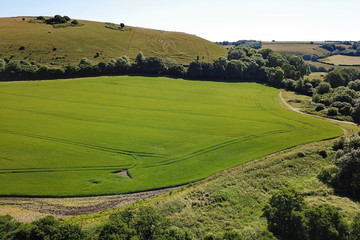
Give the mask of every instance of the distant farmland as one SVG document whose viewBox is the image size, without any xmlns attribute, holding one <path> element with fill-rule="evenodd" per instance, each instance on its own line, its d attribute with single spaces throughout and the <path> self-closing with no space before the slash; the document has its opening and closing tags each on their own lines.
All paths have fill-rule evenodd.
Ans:
<svg viewBox="0 0 360 240">
<path fill-rule="evenodd" d="M 320 44 L 311 44 L 308 42 L 303 42 L 305 43 L 299 42 L 274 42 L 268 43 L 270 42 L 264 42 L 262 45 L 262 49 L 266 49 L 266 48 L 274 50 L 272 51 L 280 52 L 285 54 L 294 55 L 299 55 L 301 56 L 306 54 L 313 55 L 311 54 L 316 54 L 320 56 L 324 54 L 330 52 L 320 47 L 322 45 Z"/>
<path fill-rule="evenodd" d="M 360 57 L 350 56 L 338 55 L 334 55 L 327 58 L 323 59 L 320 60 L 323 62 L 331 63 L 337 65 L 360 65 Z"/>
<path fill-rule="evenodd" d="M 173 186 L 201 179 L 217 172 L 296 145 L 342 135 L 341 129 L 329 123 L 289 111 L 280 106 L 278 100 L 278 90 L 254 83 L 223 83 L 179 80 L 163 78 L 137 77 L 105 77 L 68 80 L 0 83 L 1 116 L 0 121 L 0 195 L 35 196 L 75 196 L 126 193 Z"/>
</svg>

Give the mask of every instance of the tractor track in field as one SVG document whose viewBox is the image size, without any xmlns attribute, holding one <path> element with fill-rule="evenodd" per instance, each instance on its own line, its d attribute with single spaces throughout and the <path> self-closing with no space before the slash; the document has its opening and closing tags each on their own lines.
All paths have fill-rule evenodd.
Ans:
<svg viewBox="0 0 360 240">
<path fill-rule="evenodd" d="M 49 141 L 59 143 L 70 145 L 74 146 L 87 148 L 89 149 L 120 154 L 124 155 L 131 156 L 135 154 L 138 156 L 143 157 L 155 157 L 160 158 L 165 157 L 162 155 L 153 153 L 143 152 L 139 152 L 119 149 L 95 145 L 72 141 L 58 138 L 51 137 L 34 134 L 20 132 L 9 130 L 0 129 L 0 133 L 2 133 L 33 138 Z"/>
<path fill-rule="evenodd" d="M 155 164 L 145 165 L 141 165 L 140 168 L 149 168 L 166 165 L 173 164 L 177 162 L 183 161 L 191 158 L 206 154 L 206 153 L 213 152 L 217 150 L 222 149 L 241 142 L 249 141 L 249 140 L 270 135 L 279 134 L 290 132 L 294 131 L 294 129 L 290 130 L 278 130 L 262 133 L 259 134 L 246 136 L 244 137 L 231 140 L 221 143 L 213 145 L 209 147 L 198 150 L 182 156 L 165 161 L 157 162 Z"/>
</svg>

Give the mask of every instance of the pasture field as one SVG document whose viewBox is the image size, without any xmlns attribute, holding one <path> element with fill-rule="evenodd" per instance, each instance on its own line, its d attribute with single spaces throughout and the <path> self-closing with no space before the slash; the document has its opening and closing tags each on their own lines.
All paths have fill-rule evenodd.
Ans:
<svg viewBox="0 0 360 240">
<path fill-rule="evenodd" d="M 332 63 L 336 65 L 360 65 L 360 57 L 352 56 L 338 55 L 334 55 L 324 59 L 321 59 L 321 61 L 329 63 Z"/>
<path fill-rule="evenodd" d="M 134 59 L 141 50 L 146 57 L 155 56 L 173 60 L 180 64 L 187 64 L 195 60 L 198 56 L 206 61 L 211 61 L 218 57 L 227 55 L 227 50 L 211 42 L 194 35 L 178 32 L 164 31 L 127 26 L 125 27 L 124 31 L 115 30 L 107 28 L 105 23 L 81 20 L 78 21 L 84 25 L 76 27 L 54 28 L 53 26 L 41 23 L 29 23 L 35 17 L 26 17 L 24 22 L 21 17 L 14 18 L 0 18 L 0 58 L 7 58 L 15 60 L 25 60 L 29 62 L 33 61 L 44 64 L 55 65 L 66 65 L 69 63 L 78 64 L 81 58 L 87 58 L 95 63 L 103 61 L 106 62 L 113 58 L 115 59 L 124 55 Z M 20 47 L 25 47 L 21 51 Z"/>
<path fill-rule="evenodd" d="M 327 74 L 326 72 L 314 72 L 310 73 L 307 77 L 306 75 L 305 78 L 311 80 L 317 79 L 324 80 L 324 79 Z"/>
<path fill-rule="evenodd" d="M 342 130 L 332 124 L 284 109 L 278 102 L 279 90 L 254 83 L 228 83 L 189 81 L 178 79 L 122 76 L 75 79 L 65 80 L 0 83 L 1 116 L 0 121 L 0 195 L 25 196 L 83 196 L 135 192 L 178 185 L 202 179 L 215 173 L 281 150 L 305 143 L 336 137 L 342 135 Z M 128 176 L 115 173 L 124 170 L 128 171 Z"/>
<path fill-rule="evenodd" d="M 307 54 L 311 54 L 309 55 L 316 54 L 320 56 L 324 54 L 330 52 L 320 47 L 323 44 L 319 44 L 317 43 L 311 44 L 308 42 L 263 42 L 262 49 L 271 49 L 274 51 L 290 55 L 296 55 L 301 56 Z"/>
</svg>

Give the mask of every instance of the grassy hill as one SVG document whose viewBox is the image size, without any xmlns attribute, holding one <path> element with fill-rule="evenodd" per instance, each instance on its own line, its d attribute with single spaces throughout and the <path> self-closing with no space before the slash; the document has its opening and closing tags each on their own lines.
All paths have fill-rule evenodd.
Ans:
<svg viewBox="0 0 360 240">
<path fill-rule="evenodd" d="M 80 26 L 75 27 L 55 28 L 51 25 L 36 22 L 34 17 L 26 17 L 24 21 L 22 17 L 17 17 L 13 18 L 0 18 L 0 58 L 5 58 L 32 61 L 49 64 L 58 65 L 66 65 L 69 63 L 78 63 L 81 58 L 85 57 L 96 63 L 125 55 L 133 59 L 141 50 L 145 56 L 155 56 L 172 59 L 179 63 L 188 63 L 194 60 L 198 56 L 202 59 L 210 61 L 221 56 L 226 56 L 227 51 L 223 48 L 211 42 L 193 35 L 177 32 L 171 32 L 127 26 L 121 31 L 108 28 L 110 25 L 105 23 L 79 20 Z"/>
<path fill-rule="evenodd" d="M 132 192 L 173 186 L 201 179 L 217 172 L 296 145 L 342 135 L 341 129 L 325 122 L 284 110 L 277 102 L 279 90 L 254 83 L 224 83 L 180 80 L 164 78 L 134 77 L 106 77 L 74 80 L 1 83 L 0 88 L 1 113 L 0 126 L 0 195 L 33 195 L 64 196 L 108 194 Z M 127 170 L 128 174 L 115 174 L 123 170 Z"/>
</svg>

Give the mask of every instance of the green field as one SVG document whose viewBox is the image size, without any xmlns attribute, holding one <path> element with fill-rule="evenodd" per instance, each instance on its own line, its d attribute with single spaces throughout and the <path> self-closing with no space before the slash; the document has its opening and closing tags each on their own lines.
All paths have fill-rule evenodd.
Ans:
<svg viewBox="0 0 360 240">
<path fill-rule="evenodd" d="M 103 61 L 106 62 L 113 58 L 115 59 L 124 55 L 134 59 L 141 50 L 146 57 L 155 56 L 173 60 L 180 64 L 187 64 L 194 60 L 198 57 L 207 61 L 211 61 L 219 57 L 227 55 L 227 50 L 209 41 L 196 36 L 180 32 L 163 31 L 129 26 L 125 27 L 124 31 L 115 30 L 107 28 L 105 23 L 81 20 L 79 21 L 82 26 L 77 27 L 55 28 L 51 25 L 40 23 L 29 23 L 35 17 L 26 17 L 24 22 L 21 17 L 13 18 L 0 18 L 0 58 L 8 58 L 14 60 L 24 60 L 30 62 L 34 61 L 41 64 L 58 65 L 67 65 L 70 63 L 78 64 L 81 58 L 85 57 L 96 63 Z M 25 47 L 21 51 L 20 47 Z"/>
<path fill-rule="evenodd" d="M 279 90 L 253 83 L 223 83 L 179 80 L 165 78 L 133 77 L 123 76 L 51 81 L 17 82 L 0 83 L 1 116 L 0 121 L 0 195 L 65 196 L 110 194 L 132 192 L 178 185 L 197 180 L 218 172 L 286 148 L 305 143 L 338 136 L 342 134 L 341 129 L 329 123 L 289 111 L 280 106 L 278 99 Z M 128 170 L 130 177 L 122 176 L 113 172 Z"/>
</svg>

